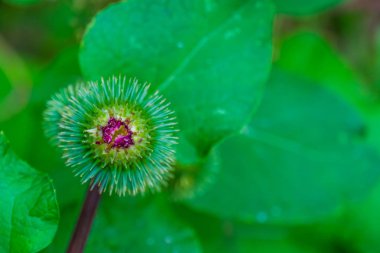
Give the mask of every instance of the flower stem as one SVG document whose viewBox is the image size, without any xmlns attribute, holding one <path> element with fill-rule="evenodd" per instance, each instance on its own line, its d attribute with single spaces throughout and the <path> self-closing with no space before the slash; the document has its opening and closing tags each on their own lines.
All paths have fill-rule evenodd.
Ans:
<svg viewBox="0 0 380 253">
<path fill-rule="evenodd" d="M 91 227 L 100 199 L 101 195 L 99 189 L 97 185 L 92 188 L 91 183 L 87 192 L 85 201 L 82 208 L 80 216 L 77 222 L 76 227 L 68 248 L 67 253 L 82 253 L 88 237 Z"/>
</svg>

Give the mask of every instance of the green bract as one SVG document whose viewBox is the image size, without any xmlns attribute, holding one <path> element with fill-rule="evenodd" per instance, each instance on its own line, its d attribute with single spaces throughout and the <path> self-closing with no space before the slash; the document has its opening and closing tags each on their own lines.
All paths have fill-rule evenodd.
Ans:
<svg viewBox="0 0 380 253">
<path fill-rule="evenodd" d="M 46 133 L 53 143 L 63 149 L 63 155 L 67 165 L 75 169 L 76 175 L 80 175 L 83 183 L 93 180 L 93 185 L 98 185 L 101 192 L 108 190 L 111 194 L 115 191 L 118 195 L 143 193 L 147 190 L 158 190 L 167 180 L 170 175 L 171 165 L 174 159 L 174 151 L 172 147 L 176 142 L 174 125 L 176 125 L 175 118 L 172 111 L 168 109 L 169 104 L 157 92 L 153 94 L 148 93 L 149 85 L 139 83 L 135 80 L 127 82 L 125 78 L 113 78 L 107 81 L 83 83 L 68 87 L 55 95 L 48 103 L 48 107 L 45 113 Z"/>
</svg>

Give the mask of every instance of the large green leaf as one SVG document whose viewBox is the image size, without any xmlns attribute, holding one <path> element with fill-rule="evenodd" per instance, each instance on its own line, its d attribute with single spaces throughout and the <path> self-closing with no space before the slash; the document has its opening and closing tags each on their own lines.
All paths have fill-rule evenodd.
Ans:
<svg viewBox="0 0 380 253">
<path fill-rule="evenodd" d="M 326 39 L 315 33 L 304 31 L 300 31 L 288 37 L 282 42 L 280 58 L 277 63 L 281 68 L 303 77 L 315 80 L 346 100 L 356 107 L 366 121 L 366 133 L 367 141 L 374 146 L 380 151 L 380 117 L 380 104 L 377 98 L 369 92 L 366 86 L 362 81 L 352 67 Z M 315 62 L 319 63 L 318 68 L 315 68 Z"/>
<path fill-rule="evenodd" d="M 288 226 L 273 226 L 265 224 L 249 224 L 233 221 L 226 219 L 220 219 L 203 213 L 195 212 L 177 204 L 176 209 L 178 215 L 190 222 L 193 227 L 199 236 L 204 253 L 230 253 L 234 252 L 245 253 L 315 253 L 327 252 L 321 250 L 317 245 L 305 244 L 301 241 L 294 241 L 292 237 L 292 233 Z"/>
<path fill-rule="evenodd" d="M 380 159 L 377 153 L 362 143 L 363 124 L 357 114 L 347 105 L 319 86 L 277 70 L 273 74 L 265 97 L 257 114 L 241 134 L 230 138 L 216 148 L 221 158 L 221 169 L 214 185 L 202 195 L 187 201 L 190 206 L 221 216 L 251 221 L 274 223 L 304 223 L 314 221 L 332 213 L 348 202 L 364 197 L 378 180 L 380 172 L 378 166 Z"/>
<path fill-rule="evenodd" d="M 159 197 L 155 199 L 151 197 L 128 199 L 116 197 L 110 197 L 104 196 L 101 203 L 95 219 L 85 251 L 89 253 L 122 253 L 126 252 L 141 253 L 151 252 L 152 253 L 168 253 L 172 252 L 187 253 L 194 253 L 201 252 L 200 246 L 197 237 L 192 229 L 180 221 L 171 211 L 165 200 Z M 78 215 L 79 206 L 70 204 L 64 207 L 63 220 L 55 241 L 45 252 L 62 252 L 66 249 Z"/>
<path fill-rule="evenodd" d="M 277 7 L 277 12 L 286 14 L 295 15 L 308 15 L 317 13 L 326 10 L 331 7 L 335 6 L 340 3 L 344 1 L 342 0 L 314 0 L 310 1 L 298 0 L 273 0 Z"/>
<path fill-rule="evenodd" d="M 356 106 L 366 120 L 367 125 L 366 130 L 367 141 L 380 151 L 380 106 L 379 101 L 372 98 L 365 86 L 349 64 L 339 52 L 331 46 L 327 40 L 316 34 L 308 32 L 297 32 L 284 40 L 281 50 L 281 57 L 278 62 L 281 67 L 310 79 L 318 81 Z M 364 202 L 359 205 L 351 206 L 338 221 L 331 222 L 334 227 L 335 236 L 346 241 L 359 252 L 374 253 L 380 251 L 380 244 L 378 238 L 380 231 L 380 223 L 378 217 L 378 211 L 380 207 L 380 184 L 378 183 L 375 189 Z M 314 62 L 318 61 L 320 66 L 316 70 Z M 326 227 L 327 230 L 331 231 L 331 227 Z M 325 227 L 331 224 L 324 224 Z M 314 226 L 311 230 L 315 230 Z"/>
<path fill-rule="evenodd" d="M 59 214 L 54 189 L 51 181 L 46 174 L 36 171 L 24 162 L 18 159 L 10 149 L 7 141 L 2 133 L 0 133 L 0 190 L 1 194 L 0 209 L 0 252 L 9 252 L 26 253 L 37 252 L 47 246 L 51 241 L 57 228 Z"/>
<path fill-rule="evenodd" d="M 131 0 L 112 5 L 98 14 L 90 25 L 83 39 L 80 55 L 80 64 L 84 75 L 90 79 L 121 73 L 152 83 L 154 88 L 161 90 L 171 103 L 173 108 L 177 113 L 180 128 L 185 137 L 203 153 L 207 152 L 211 145 L 228 135 L 240 129 L 252 113 L 261 96 L 263 85 L 267 77 L 271 63 L 271 35 L 273 15 L 273 9 L 270 0 L 251 0 L 241 1 L 227 0 L 219 1 L 187 0 L 156 1 L 140 0 Z"/>
<path fill-rule="evenodd" d="M 153 252 L 151 253 L 170 252 L 196 253 L 201 251 L 197 238 L 193 230 L 178 220 L 170 211 L 166 202 L 150 199 L 146 199 L 142 204 L 138 201 L 132 202 L 128 202 L 124 199 L 114 198 L 105 201 L 94 227 L 93 232 L 89 240 L 89 245 L 85 252 L 98 253 L 108 252 L 112 253 L 130 251 L 138 253 Z"/>
</svg>

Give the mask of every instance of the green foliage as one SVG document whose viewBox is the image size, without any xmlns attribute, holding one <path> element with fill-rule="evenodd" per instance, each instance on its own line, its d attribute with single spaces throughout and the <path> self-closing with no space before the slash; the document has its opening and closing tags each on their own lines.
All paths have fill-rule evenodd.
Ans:
<svg viewBox="0 0 380 253">
<path fill-rule="evenodd" d="M 80 63 L 84 74 L 87 78 L 92 79 L 119 73 L 152 83 L 154 89 L 159 89 L 168 99 L 176 112 L 181 130 L 189 142 L 196 146 L 200 153 L 206 153 L 212 145 L 226 136 L 240 129 L 252 113 L 261 96 L 264 83 L 268 75 L 271 59 L 271 34 L 273 11 L 271 3 L 267 0 L 234 1 L 230 0 L 218 1 L 154 1 L 133 0 L 112 5 L 98 14 L 90 25 L 83 39 L 80 55 Z"/>
<path fill-rule="evenodd" d="M 45 173 L 38 172 L 22 161 L 18 159 L 10 149 L 8 142 L 5 138 L 3 133 L 0 133 L 0 190 L 1 194 L 0 209 L 0 224 L 1 230 L 0 235 L 0 252 L 13 252 L 24 253 L 37 252 L 48 245 L 51 242 L 57 228 L 59 215 L 54 189 L 51 181 Z"/>
<path fill-rule="evenodd" d="M 210 253 L 216 252 L 221 253 L 237 252 L 248 253 L 254 252 L 263 253 L 276 253 L 280 252 L 289 253 L 313 253 L 322 252 L 316 247 L 310 247 L 310 245 L 304 245 L 300 242 L 292 240 L 290 231 L 285 227 L 265 225 L 255 225 L 223 219 L 221 220 L 211 216 L 200 213 L 196 213 L 177 207 L 177 212 L 184 218 L 190 221 L 199 236 L 203 248 L 203 252 Z"/>
<path fill-rule="evenodd" d="M 294 73 L 319 82 L 355 106 L 358 110 L 367 123 L 365 131 L 367 142 L 379 150 L 380 132 L 379 128 L 380 120 L 380 109 L 378 101 L 373 98 L 358 76 L 352 71 L 352 67 L 346 61 L 328 42 L 318 34 L 309 32 L 298 32 L 284 39 L 282 44 L 281 57 L 278 61 L 278 64 Z M 378 181 L 375 189 L 361 205 L 355 206 L 351 206 L 344 211 L 344 213 L 338 222 L 331 222 L 335 230 L 335 236 L 350 242 L 356 250 L 360 252 L 373 253 L 380 251 L 380 245 L 377 239 L 380 232 L 379 228 L 380 226 L 377 216 L 380 203 L 380 185 Z M 321 66 L 316 70 L 314 62 L 318 60 Z M 349 222 L 344 221 L 348 216 Z M 329 223 L 323 226 L 332 226 Z"/>
<path fill-rule="evenodd" d="M 109 252 L 302 253 L 376 253 L 380 251 L 378 210 L 380 201 L 379 185 L 380 113 L 378 74 L 380 49 L 379 36 L 362 36 L 373 28 L 364 26 L 372 16 L 342 7 L 322 15 L 316 15 L 344 1 L 336 0 L 297 1 L 293 0 L 159 0 L 97 1 L 70 1 L 44 1 L 32 7 L 0 3 L 0 130 L 5 131 L 16 153 L 34 167 L 49 173 L 54 182 L 61 214 L 57 233 L 52 243 L 43 252 L 62 252 L 66 249 L 75 225 L 88 185 L 81 185 L 62 161 L 59 152 L 49 146 L 42 130 L 42 114 L 47 100 L 60 89 L 83 80 L 122 74 L 152 83 L 152 90 L 159 89 L 177 113 L 181 131 L 176 156 L 175 173 L 164 193 L 142 198 L 119 198 L 103 195 L 85 252 Z M 36 252 L 50 243 L 57 225 L 57 209 L 51 183 L 44 173 L 34 171 L 0 144 L 0 252 Z M 19 214 L 20 208 L 38 210 L 38 216 L 26 216 L 25 224 L 9 218 L 13 214 Z M 272 24 L 276 17 L 275 46 L 272 60 Z M 21 235 L 9 240 L 10 223 L 15 229 Z M 299 32 L 299 27 L 312 28 L 314 32 Z M 364 44 L 374 39 L 372 46 Z M 309 16 L 296 19 L 290 16 Z"/>
<path fill-rule="evenodd" d="M 280 57 L 277 61 L 277 64 L 282 68 L 296 74 L 316 81 L 326 86 L 330 89 L 345 97 L 347 99 L 352 102 L 359 104 L 361 96 L 364 92 L 364 87 L 361 86 L 358 76 L 346 62 L 339 55 L 332 45 L 315 32 L 307 31 L 299 31 L 287 37 L 281 42 L 281 53 Z M 317 69 L 314 63 L 318 61 L 318 67 Z"/>
<path fill-rule="evenodd" d="M 182 222 L 178 218 L 170 209 L 167 201 L 160 197 L 153 199 L 149 197 L 143 199 L 139 198 L 130 199 L 114 197 L 103 199 L 89 239 L 88 246 L 85 252 L 93 253 L 116 252 L 124 252 L 129 249 L 134 252 L 150 252 L 154 253 L 165 252 L 185 252 L 193 253 L 202 252 L 197 237 L 192 228 Z M 54 242 L 45 252 L 59 252 L 66 248 L 77 217 L 78 207 L 71 204 L 64 207 L 65 214 L 62 218 L 62 227 L 59 231 Z"/>
<path fill-rule="evenodd" d="M 123 199 L 111 199 L 107 200 L 103 203 L 103 207 L 98 219 L 94 225 L 94 232 L 89 240 L 89 246 L 86 251 L 90 253 L 115 252 L 123 252 L 128 249 L 138 252 L 150 252 L 154 253 L 167 252 L 174 252 L 195 253 L 202 252 L 197 237 L 192 229 L 185 225 L 172 213 L 168 206 L 168 203 L 159 199 L 155 200 L 148 198 L 142 202 L 136 201 L 130 201 Z M 124 211 L 129 209 L 127 217 Z"/>
<path fill-rule="evenodd" d="M 262 103 L 250 124 L 238 135 L 230 138 L 218 146 L 216 151 L 220 157 L 220 172 L 213 186 L 203 194 L 189 201 L 191 206 L 220 216 L 256 222 L 300 224 L 312 222 L 330 214 L 349 202 L 366 195 L 378 180 L 380 173 L 378 166 L 380 159 L 376 152 L 362 143 L 361 137 L 364 125 L 357 114 L 344 103 L 322 88 L 304 79 L 295 77 L 278 70 L 274 70 Z"/>
<path fill-rule="evenodd" d="M 303 31 L 294 34 L 286 38 L 282 44 L 281 57 L 278 61 L 278 64 L 289 71 L 308 78 L 317 81 L 340 96 L 353 105 L 360 111 L 362 117 L 366 119 L 366 133 L 368 142 L 380 150 L 380 128 L 378 127 L 380 123 L 380 105 L 377 100 L 376 94 L 372 94 L 368 88 L 362 82 L 360 76 L 352 70 L 352 66 L 350 66 L 328 42 L 319 35 L 315 33 Z M 315 68 L 314 61 L 320 62 L 318 68 Z"/>
</svg>

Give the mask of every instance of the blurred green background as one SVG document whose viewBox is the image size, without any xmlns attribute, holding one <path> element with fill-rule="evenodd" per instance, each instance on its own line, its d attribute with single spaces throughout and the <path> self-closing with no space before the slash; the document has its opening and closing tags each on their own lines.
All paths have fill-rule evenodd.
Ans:
<svg viewBox="0 0 380 253">
<path fill-rule="evenodd" d="M 164 28 L 156 34 L 159 38 L 166 30 L 175 38 L 180 37 L 190 44 L 195 40 L 221 51 L 219 60 L 214 58 L 209 65 L 220 65 L 219 69 L 205 69 L 200 85 L 208 86 L 207 81 L 218 83 L 228 82 L 230 90 L 222 86 L 215 91 L 228 93 L 229 102 L 234 101 L 235 90 L 256 98 L 252 103 L 259 109 L 248 119 L 238 118 L 246 123 L 231 137 L 229 132 L 205 145 L 197 134 L 202 127 L 185 131 L 190 143 L 182 141 L 175 176 L 168 189 L 159 194 L 133 198 L 129 197 L 104 196 L 85 252 L 217 252 L 300 253 L 380 253 L 380 88 L 380 2 L 376 0 L 310 0 L 192 1 L 178 0 L 178 12 L 162 12 L 158 6 L 172 6 L 174 0 L 157 2 L 148 9 L 149 1 L 125 1 L 125 8 L 134 13 L 134 21 L 143 25 L 135 27 L 136 34 L 146 35 L 153 47 L 161 48 L 160 40 L 148 37 L 151 32 L 144 24 L 155 24 Z M 50 145 L 44 135 L 42 114 L 48 100 L 59 89 L 83 80 L 96 78 L 104 73 L 97 72 L 110 62 L 100 63 L 107 56 L 104 51 L 111 50 L 115 55 L 129 57 L 129 50 L 121 50 L 127 42 L 117 37 L 119 51 L 105 40 L 103 47 L 92 49 L 91 39 L 96 39 L 98 23 L 107 24 L 107 15 L 116 16 L 110 8 L 89 25 L 88 39 L 82 39 L 88 25 L 98 12 L 111 5 L 118 11 L 117 1 L 73 0 L 2 0 L 0 4 L 0 130 L 4 132 L 14 152 L 34 168 L 48 173 L 53 181 L 60 209 L 60 220 L 54 241 L 41 252 L 63 252 L 66 248 L 82 203 L 86 189 L 65 165 L 58 151 Z M 136 49 L 130 59 L 142 60 L 143 69 L 128 62 L 113 69 L 113 62 L 108 72 L 119 75 L 121 66 L 147 81 L 162 81 L 160 74 L 180 64 L 182 41 L 177 40 L 177 48 L 165 48 L 170 56 L 156 55 L 158 70 L 149 68 L 150 58 L 143 55 L 144 49 Z M 241 11 L 244 21 L 236 21 L 246 35 L 230 45 L 218 39 L 211 43 L 202 33 L 227 16 Z M 247 94 L 241 83 L 266 79 L 262 94 Z M 196 12 L 202 4 L 209 6 L 223 6 L 213 18 L 203 20 L 204 13 Z M 264 38 L 269 31 L 266 27 L 271 27 L 270 41 L 249 41 L 250 35 Z M 173 18 L 173 24 L 164 23 L 162 17 L 150 15 L 149 11 Z M 243 9 L 234 9 L 243 2 L 254 9 L 251 14 Z M 237 66 L 222 65 L 231 54 Z M 199 61 L 193 61 L 190 71 L 196 72 Z M 120 13 L 120 27 L 128 26 Z M 254 70 L 238 71 L 252 65 L 258 67 Z M 193 121 L 180 118 L 183 127 Z M 110 34 L 123 33 L 123 29 L 115 31 L 110 27 Z M 191 83 L 186 76 L 177 82 Z M 241 73 L 253 77 L 240 80 Z M 169 93 L 175 99 L 179 91 Z M 237 111 L 245 111 L 236 102 Z M 248 43 L 257 44 L 252 51 Z M 16 249 L 10 252 L 28 252 Z"/>
</svg>

